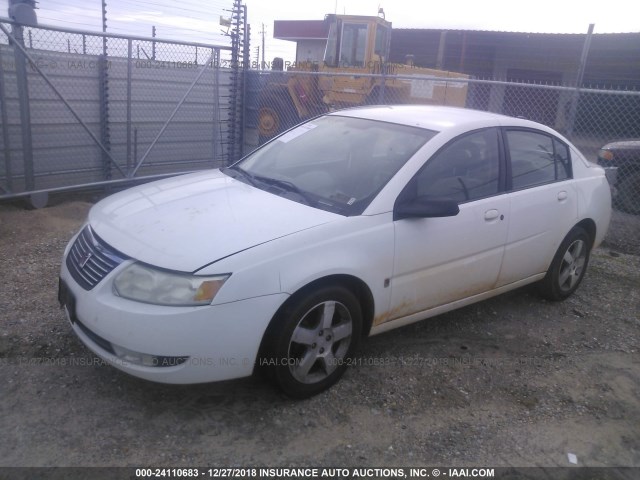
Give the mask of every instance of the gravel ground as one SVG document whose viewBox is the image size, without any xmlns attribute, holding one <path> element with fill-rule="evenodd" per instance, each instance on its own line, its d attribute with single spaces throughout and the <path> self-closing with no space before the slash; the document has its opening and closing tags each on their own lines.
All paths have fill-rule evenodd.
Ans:
<svg viewBox="0 0 640 480">
<path fill-rule="evenodd" d="M 640 256 L 640 215 L 634 215 L 622 212 L 614 209 L 613 211 L 608 233 L 603 246 L 616 250 L 616 251 Z"/>
<path fill-rule="evenodd" d="M 569 466 L 567 453 L 574 453 L 582 466 L 640 466 L 640 257 L 612 251 L 611 246 L 595 251 L 585 280 L 575 295 L 561 304 L 542 301 L 532 288 L 526 288 L 364 341 L 355 364 L 332 390 L 305 401 L 290 401 L 260 378 L 189 387 L 158 385 L 133 378 L 103 364 L 76 339 L 56 301 L 57 277 L 62 249 L 83 220 L 91 203 L 76 196 L 54 199 L 52 206 L 41 210 L 25 210 L 14 205 L 0 205 L 0 466 L 254 466 L 258 465 L 403 466 L 435 465 L 470 466 Z"/>
</svg>

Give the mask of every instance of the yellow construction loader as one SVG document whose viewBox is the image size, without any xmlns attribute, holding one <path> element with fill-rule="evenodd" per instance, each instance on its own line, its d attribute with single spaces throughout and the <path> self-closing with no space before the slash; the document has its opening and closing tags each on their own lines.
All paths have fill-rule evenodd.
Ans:
<svg viewBox="0 0 640 480">
<path fill-rule="evenodd" d="M 286 75 L 270 75 L 268 83 L 261 88 L 258 119 L 259 131 L 262 140 L 270 138 L 302 120 L 336 109 L 369 104 L 438 104 L 464 107 L 467 94 L 467 82 L 449 82 L 447 79 L 466 79 L 469 75 L 413 66 L 410 61 L 406 64 L 393 64 L 388 62 L 392 24 L 380 17 L 329 14 L 324 20 L 329 23 L 329 33 L 323 62 L 295 64 Z M 416 76 L 415 79 L 384 78 L 382 74 L 389 75 Z M 436 79 L 425 79 L 420 76 L 439 77 Z M 318 72 L 313 75 L 306 72 Z"/>
</svg>

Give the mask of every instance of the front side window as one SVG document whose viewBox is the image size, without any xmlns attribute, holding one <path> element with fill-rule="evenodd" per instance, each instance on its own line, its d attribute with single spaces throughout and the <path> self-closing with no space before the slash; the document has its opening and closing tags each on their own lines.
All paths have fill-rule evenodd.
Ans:
<svg viewBox="0 0 640 480">
<path fill-rule="evenodd" d="M 510 130 L 505 133 L 511 162 L 512 182 L 512 189 L 519 189 L 572 178 L 571 163 L 568 146 L 558 140 L 546 134 L 525 130 Z"/>
<path fill-rule="evenodd" d="M 330 115 L 307 122 L 291 130 L 263 146 L 233 166 L 223 170 L 227 174 L 254 186 L 311 206 L 346 215 L 359 215 L 377 194 L 397 172 L 436 132 L 419 128 L 365 119 Z"/>
<path fill-rule="evenodd" d="M 438 198 L 447 198 L 461 203 L 475 200 L 497 194 L 499 189 L 500 160 L 498 142 L 498 129 L 490 128 L 461 136 L 451 142 L 440 150 L 430 159 L 415 178 L 417 195 Z"/>
<path fill-rule="evenodd" d="M 360 67 L 364 66 L 365 60 L 367 33 L 367 24 L 344 23 L 342 31 L 342 38 L 340 50 L 340 66 L 351 67 Z"/>
</svg>

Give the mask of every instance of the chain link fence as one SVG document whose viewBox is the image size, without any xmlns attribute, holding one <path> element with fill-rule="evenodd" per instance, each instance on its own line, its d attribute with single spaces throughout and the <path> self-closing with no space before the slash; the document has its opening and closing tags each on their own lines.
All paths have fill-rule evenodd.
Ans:
<svg viewBox="0 0 640 480">
<path fill-rule="evenodd" d="M 44 27 L 21 27 L 0 19 L 0 199 L 28 194 L 135 180 L 224 165 L 299 122 L 330 110 L 359 105 L 416 103 L 449 105 L 525 117 L 551 126 L 569 138 L 590 160 L 609 168 L 614 204 L 614 215 L 607 243 L 620 250 L 640 253 L 640 145 L 619 140 L 640 139 L 640 92 L 568 87 L 472 79 L 462 75 L 421 76 L 417 75 L 329 74 L 311 71 L 248 71 L 232 47 L 181 42 Z"/>
<path fill-rule="evenodd" d="M 229 47 L 39 27 L 33 28 L 0 21 L 0 198 L 108 183 L 117 183 L 228 164 L 230 131 L 234 128 L 229 119 L 229 111 L 236 100 L 231 93 L 231 70 L 228 55 Z"/>
<path fill-rule="evenodd" d="M 249 71 L 247 82 L 246 121 L 244 151 L 249 151 L 299 122 L 330 110 L 362 105 L 419 103 L 424 104 L 449 105 L 498 113 L 530 119 L 552 127 L 570 139 L 590 161 L 599 163 L 605 167 L 614 167 L 608 176 L 611 184 L 614 201 L 614 213 L 607 242 L 611 247 L 624 251 L 640 254 L 640 142 L 611 146 L 609 150 L 601 150 L 603 146 L 622 139 L 640 139 L 640 92 L 581 88 L 484 80 L 403 75 L 375 75 L 331 74 L 303 71 Z M 337 96 L 337 91 L 349 94 Z"/>
</svg>

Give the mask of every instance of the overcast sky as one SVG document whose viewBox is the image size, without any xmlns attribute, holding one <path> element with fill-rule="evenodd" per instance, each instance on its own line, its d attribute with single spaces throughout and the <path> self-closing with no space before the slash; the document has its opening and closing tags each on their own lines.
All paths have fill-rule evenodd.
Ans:
<svg viewBox="0 0 640 480">
<path fill-rule="evenodd" d="M 293 60 L 295 49 L 293 42 L 273 40 L 273 21 L 277 19 L 321 20 L 328 13 L 344 13 L 358 15 L 376 15 L 379 6 L 384 8 L 386 19 L 392 22 L 394 28 L 439 28 L 561 33 L 586 33 L 589 23 L 595 23 L 595 33 L 640 32 L 640 3 L 636 0 L 585 0 L 581 1 L 539 0 L 532 2 L 493 0 L 394 0 L 390 1 L 378 0 L 245 0 L 252 29 L 251 54 L 255 58 L 255 48 L 261 44 L 260 31 L 264 22 L 266 34 L 266 60 L 278 56 Z M 232 8 L 233 0 L 107 0 L 108 20 L 108 32 L 150 36 L 152 24 L 157 27 L 157 37 L 211 43 L 229 41 L 221 33 L 219 15 L 230 15 L 224 10 Z M 37 13 L 40 23 L 78 29 L 101 30 L 101 0 L 39 0 Z M 8 0 L 0 0 L 0 15 L 6 16 Z"/>
<path fill-rule="evenodd" d="M 261 29 L 260 22 L 264 22 L 270 39 L 273 34 L 273 19 L 322 19 L 326 13 L 344 13 L 356 15 L 376 15 L 380 5 L 384 10 L 387 20 L 392 22 L 394 28 L 425 28 L 466 29 L 558 33 L 587 33 L 589 23 L 595 23 L 595 33 L 640 32 L 640 2 L 636 0 L 584 0 L 580 1 L 556 0 L 539 0 L 526 2 L 514 0 L 403 0 L 315 0 L 311 1 L 281 0 L 245 0 L 252 26 L 252 46 L 258 45 L 257 33 Z M 267 57 L 282 56 L 290 42 L 282 41 L 273 41 L 267 44 Z"/>
</svg>

